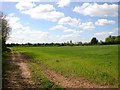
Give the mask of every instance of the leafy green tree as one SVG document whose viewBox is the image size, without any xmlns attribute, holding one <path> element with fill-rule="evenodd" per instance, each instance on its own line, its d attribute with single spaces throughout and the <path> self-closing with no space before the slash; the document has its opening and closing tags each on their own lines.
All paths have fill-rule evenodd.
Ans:
<svg viewBox="0 0 120 90">
<path fill-rule="evenodd" d="M 97 41 L 96 37 L 93 37 L 91 40 L 91 44 L 94 45 L 98 43 L 98 39 Z"/>
<path fill-rule="evenodd" d="M 6 49 L 6 41 L 9 38 L 9 35 L 11 30 L 11 27 L 9 25 L 5 15 L 4 16 L 2 12 L 0 12 L 0 21 L 2 22 L 0 23 L 0 29 L 1 31 L 0 32 L 2 33 L 2 35 L 0 35 L 0 38 L 2 38 L 0 39 L 1 41 L 0 42 L 2 42 L 2 51 L 4 51 Z M 1 39 L 2 39 L 2 40 Z"/>
<path fill-rule="evenodd" d="M 110 34 L 110 36 L 106 38 L 105 43 L 110 44 L 119 44 L 120 42 L 120 36 L 111 36 Z"/>
<path fill-rule="evenodd" d="M 101 45 L 104 43 L 101 39 L 99 43 Z"/>
<path fill-rule="evenodd" d="M 115 43 L 120 44 L 120 36 L 117 36 L 114 41 Z"/>
<path fill-rule="evenodd" d="M 108 43 L 112 42 L 111 41 L 111 36 L 112 38 L 111 34 L 110 36 L 106 38 L 105 42 Z"/>
</svg>

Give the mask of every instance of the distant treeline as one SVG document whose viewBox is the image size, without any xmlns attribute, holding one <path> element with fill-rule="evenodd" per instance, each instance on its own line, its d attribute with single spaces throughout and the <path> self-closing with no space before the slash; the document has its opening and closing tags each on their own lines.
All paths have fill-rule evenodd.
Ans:
<svg viewBox="0 0 120 90">
<path fill-rule="evenodd" d="M 8 47 L 17 46 L 78 46 L 91 45 L 107 45 L 116 44 L 120 44 L 120 36 L 110 36 L 106 38 L 105 41 L 100 40 L 99 42 L 96 38 L 97 37 L 93 37 L 90 42 L 81 43 L 83 42 L 81 42 L 73 43 L 72 40 L 68 41 L 69 42 L 59 43 L 34 43 L 36 44 L 30 43 L 20 44 L 16 43 L 6 44 Z"/>
</svg>

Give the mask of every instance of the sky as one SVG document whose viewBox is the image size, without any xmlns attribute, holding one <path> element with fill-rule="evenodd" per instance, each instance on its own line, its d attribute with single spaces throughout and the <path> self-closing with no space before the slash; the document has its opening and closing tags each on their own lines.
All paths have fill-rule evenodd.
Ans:
<svg viewBox="0 0 120 90">
<path fill-rule="evenodd" d="M 6 0 L 2 2 L 2 6 L 0 9 L 5 14 L 9 24 L 12 28 L 12 30 L 10 34 L 10 38 L 7 41 L 7 43 L 50 43 L 52 42 L 57 43 L 61 43 L 66 42 L 71 40 L 74 42 L 90 42 L 90 40 L 94 37 L 96 37 L 100 42 L 100 40 L 104 41 L 107 36 L 111 35 L 118 36 L 118 9 L 118 3 L 116 2 L 72 2 L 69 0 L 60 0 L 53 2 L 38 2 L 38 0 L 30 0 L 26 2 L 22 0 L 18 2 L 18 0 L 17 1 L 13 0 Z"/>
</svg>

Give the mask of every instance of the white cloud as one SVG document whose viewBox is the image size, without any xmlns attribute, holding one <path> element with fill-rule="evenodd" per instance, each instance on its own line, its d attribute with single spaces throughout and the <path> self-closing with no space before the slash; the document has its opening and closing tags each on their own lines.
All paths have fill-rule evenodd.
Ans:
<svg viewBox="0 0 120 90">
<path fill-rule="evenodd" d="M 15 30 L 19 29 L 23 27 L 21 23 L 20 22 L 19 23 L 20 19 L 21 18 L 15 17 L 13 13 L 9 14 L 6 18 L 9 22 L 8 22 L 10 26 L 11 26 L 13 30 Z"/>
<path fill-rule="evenodd" d="M 118 32 L 119 28 L 113 28 L 112 30 L 108 31 L 104 31 L 95 33 L 94 36 L 98 38 L 99 40 L 103 40 L 103 41 L 107 38 L 105 37 L 111 36 L 109 35 L 115 36 L 119 34 Z"/>
<path fill-rule="evenodd" d="M 30 42 L 34 43 L 41 42 L 48 42 L 49 38 L 49 36 L 48 32 L 44 32 L 40 30 L 34 30 L 32 29 L 28 26 L 21 24 L 20 20 L 21 19 L 17 17 L 13 14 L 9 14 L 7 17 L 9 23 L 12 28 L 12 32 L 10 36 L 10 39 L 8 39 L 7 43 L 25 43 Z"/>
<path fill-rule="evenodd" d="M 95 25 L 102 26 L 106 25 L 110 25 L 115 24 L 115 21 L 111 20 L 103 19 L 98 19 L 95 23 Z"/>
<path fill-rule="evenodd" d="M 59 21 L 57 20 L 63 17 L 64 17 L 64 13 L 54 10 L 56 9 L 52 6 L 54 5 L 46 4 L 44 5 L 40 4 L 40 5 L 34 8 L 24 11 L 22 11 L 23 14 L 27 14 L 31 16 L 31 18 L 39 19 L 43 19 L 55 22 L 55 21 Z"/>
<path fill-rule="evenodd" d="M 20 2 L 16 4 L 16 8 L 20 10 L 23 10 L 30 9 L 36 6 L 34 3 L 28 2 Z"/>
<path fill-rule="evenodd" d="M 75 18 L 68 17 L 64 17 L 59 20 L 58 24 L 65 25 L 78 26 L 80 24 L 80 20 Z"/>
<path fill-rule="evenodd" d="M 74 30 L 73 29 L 69 29 L 66 27 L 62 25 L 58 25 L 54 26 L 48 30 L 60 30 L 64 32 L 74 32 Z"/>
<path fill-rule="evenodd" d="M 67 28 L 68 29 L 63 30 L 63 32 L 67 33 L 76 34 L 80 34 L 84 31 L 80 30 L 79 30 Z"/>
<path fill-rule="evenodd" d="M 64 32 L 74 32 L 76 30 L 72 29 L 65 29 Z"/>
<path fill-rule="evenodd" d="M 41 0 L 1 0 L 4 2 L 39 2 Z"/>
<path fill-rule="evenodd" d="M 30 30 L 32 29 L 28 30 L 22 29 L 21 31 L 19 30 L 16 32 L 12 32 L 12 34 L 9 40 L 8 39 L 8 44 L 9 42 L 14 43 L 25 43 L 29 42 L 33 43 L 42 42 L 48 42 L 49 37 L 48 32 L 46 32 L 35 30 Z M 14 40 L 15 40 L 15 41 L 14 42 Z"/>
<path fill-rule="evenodd" d="M 114 33 L 115 32 L 110 31 L 112 32 L 110 32 L 104 31 L 106 32 L 101 32 L 95 33 L 95 36 L 103 37 L 104 36 L 108 36 Z"/>
<path fill-rule="evenodd" d="M 69 28 L 62 25 L 58 25 L 54 26 L 48 30 L 60 30 L 66 33 L 82 33 L 84 31 L 80 30 L 82 31 L 78 30 L 80 31 L 73 29 Z"/>
<path fill-rule="evenodd" d="M 4 2 L 18 2 L 20 0 L 1 0 Z"/>
<path fill-rule="evenodd" d="M 55 25 L 57 26 L 53 26 L 53 27 L 49 29 L 52 30 L 64 30 L 68 28 L 66 27 L 65 27 L 62 25 Z"/>
<path fill-rule="evenodd" d="M 85 22 L 87 23 L 82 23 L 79 27 L 84 30 L 91 30 L 95 28 L 94 24 L 92 23 L 94 22 Z"/>
<path fill-rule="evenodd" d="M 99 32 L 94 34 L 95 37 L 97 37 L 97 39 L 102 40 L 104 41 L 106 38 L 107 37 L 110 35 L 114 34 L 114 32 L 112 31 L 102 31 L 104 32 Z"/>
<path fill-rule="evenodd" d="M 70 4 L 70 0 L 59 0 L 57 4 L 58 4 L 58 7 L 62 7 L 66 6 Z"/>
<path fill-rule="evenodd" d="M 59 20 L 58 24 L 63 25 L 70 25 L 72 27 L 76 28 L 80 28 L 82 30 L 91 30 L 95 28 L 94 24 L 92 23 L 94 22 L 88 22 L 82 23 L 81 24 L 80 19 L 72 18 L 68 16 L 69 17 L 64 17 Z"/>
<path fill-rule="evenodd" d="M 78 41 L 81 33 L 83 32 L 81 31 L 77 31 L 73 29 L 72 31 L 72 29 L 64 28 L 65 30 L 62 31 L 65 32 L 72 32 L 72 33 L 60 35 L 52 35 L 48 32 L 47 32 L 40 30 L 35 30 L 33 29 L 29 26 L 21 24 L 20 20 L 21 19 L 17 17 L 13 14 L 9 14 L 7 17 L 8 20 L 9 18 L 9 22 L 12 27 L 12 32 L 9 39 L 8 38 L 7 43 L 29 43 L 27 42 L 34 43 L 44 43 L 59 42 L 65 42 L 71 40 Z"/>
<path fill-rule="evenodd" d="M 76 6 L 73 10 L 74 12 L 79 13 L 84 15 L 95 16 L 105 17 L 106 16 L 117 16 L 118 14 L 118 5 L 116 4 L 108 4 L 106 3 L 102 4 L 92 3 L 94 4 L 90 3 L 85 3 L 81 6 Z"/>
<path fill-rule="evenodd" d="M 84 31 L 80 30 L 71 29 L 67 29 L 63 31 L 65 32 L 75 34 L 80 34 Z"/>
<path fill-rule="evenodd" d="M 62 35 L 58 35 L 57 38 L 59 38 L 60 41 L 64 42 L 72 40 L 72 41 L 76 42 L 80 41 L 80 38 L 82 31 L 75 31 L 72 33 Z"/>
</svg>

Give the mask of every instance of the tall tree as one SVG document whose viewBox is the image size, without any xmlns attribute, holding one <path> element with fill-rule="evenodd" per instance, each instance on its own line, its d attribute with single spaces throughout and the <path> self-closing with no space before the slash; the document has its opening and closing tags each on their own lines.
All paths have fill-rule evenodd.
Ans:
<svg viewBox="0 0 120 90">
<path fill-rule="evenodd" d="M 108 43 L 112 43 L 113 41 L 113 39 L 111 35 L 110 36 L 106 38 L 105 42 Z"/>
<path fill-rule="evenodd" d="M 0 36 L 1 39 L 0 40 L 2 39 L 2 41 L 1 41 L 0 42 L 2 42 L 2 48 L 3 52 L 6 48 L 6 41 L 9 37 L 10 31 L 11 31 L 11 27 L 9 25 L 5 15 L 4 16 L 2 12 L 0 12 L 0 30 L 2 31 L 0 31 L 2 34 L 1 36 L 0 34 L 1 38 Z"/>
<path fill-rule="evenodd" d="M 93 44 L 93 45 L 98 43 L 98 39 L 97 41 L 96 37 L 93 37 L 91 40 L 91 44 Z"/>
</svg>

